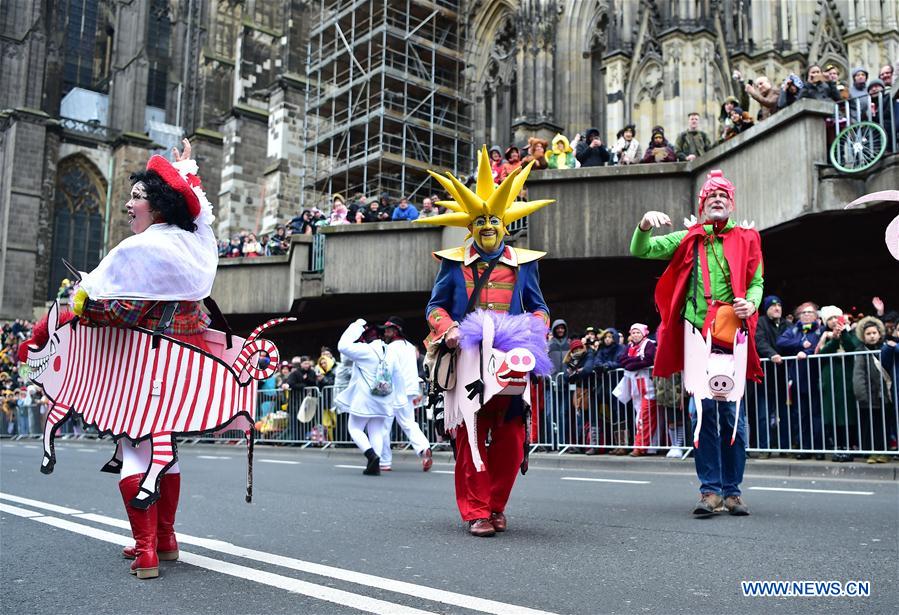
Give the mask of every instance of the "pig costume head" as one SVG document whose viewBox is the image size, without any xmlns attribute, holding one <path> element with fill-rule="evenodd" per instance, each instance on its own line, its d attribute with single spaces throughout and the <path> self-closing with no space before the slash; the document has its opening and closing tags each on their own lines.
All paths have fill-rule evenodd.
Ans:
<svg viewBox="0 0 899 615">
<path fill-rule="evenodd" d="M 697 415 L 696 425 L 694 433 L 694 447 L 698 447 L 702 416 L 702 399 L 736 402 L 736 412 L 731 444 L 735 439 L 741 401 L 745 390 L 748 355 L 748 335 L 744 329 L 735 331 L 732 354 L 713 350 L 711 332 L 703 339 L 701 332 L 689 323 L 684 323 L 685 339 L 685 358 L 683 376 L 685 390 L 693 396 Z"/>
<path fill-rule="evenodd" d="M 70 323 L 74 318 L 74 314 L 68 311 L 61 311 L 58 305 L 55 301 L 45 318 L 36 324 L 31 339 L 22 344 L 26 355 L 24 359 L 29 367 L 29 378 L 35 383 L 41 385 L 50 399 L 55 398 L 66 372 L 67 353 L 59 351 L 68 348 L 70 334 L 75 323 Z"/>
<path fill-rule="evenodd" d="M 476 413 L 495 396 L 523 396 L 528 399 L 530 373 L 547 376 L 553 368 L 546 351 L 546 326 L 543 321 L 530 314 L 514 315 L 478 310 L 467 316 L 460 326 L 460 349 L 457 366 L 456 386 L 445 394 L 445 426 L 449 431 L 465 422 L 473 460 L 479 472 L 485 468 L 477 446 Z"/>
</svg>

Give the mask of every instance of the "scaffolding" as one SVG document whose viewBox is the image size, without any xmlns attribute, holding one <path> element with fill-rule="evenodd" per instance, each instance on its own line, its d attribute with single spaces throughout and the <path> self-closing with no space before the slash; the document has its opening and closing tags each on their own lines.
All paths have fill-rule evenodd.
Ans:
<svg viewBox="0 0 899 615">
<path fill-rule="evenodd" d="M 320 8 L 310 33 L 307 68 L 306 123 L 306 145 L 302 197 L 304 206 L 309 198 L 314 202 L 338 191 L 349 199 L 357 191 L 371 197 L 387 193 L 393 198 L 421 199 L 437 188 L 425 171 L 431 169 L 469 175 L 473 159 L 470 118 L 461 92 L 463 61 L 459 10 L 460 0 L 320 0 Z"/>
</svg>

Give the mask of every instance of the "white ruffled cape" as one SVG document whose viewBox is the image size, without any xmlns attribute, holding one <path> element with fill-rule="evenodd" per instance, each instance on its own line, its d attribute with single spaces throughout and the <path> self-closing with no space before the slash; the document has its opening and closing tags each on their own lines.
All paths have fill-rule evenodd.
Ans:
<svg viewBox="0 0 899 615">
<path fill-rule="evenodd" d="M 214 219 L 211 206 L 201 187 L 193 187 L 201 205 L 201 211 L 195 220 L 197 232 L 190 232 L 170 224 L 154 224 L 141 233 L 130 236 L 114 247 L 91 273 L 82 275 L 81 287 L 85 289 L 91 299 L 123 299 L 177 301 L 199 301 L 209 296 L 214 282 L 218 261 L 217 242 L 211 226 Z M 182 176 L 197 174 L 198 168 L 194 160 L 172 163 Z"/>
</svg>

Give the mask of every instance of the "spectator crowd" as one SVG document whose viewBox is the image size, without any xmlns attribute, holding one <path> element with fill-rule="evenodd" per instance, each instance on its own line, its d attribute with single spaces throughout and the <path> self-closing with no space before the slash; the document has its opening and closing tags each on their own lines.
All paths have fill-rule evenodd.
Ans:
<svg viewBox="0 0 899 615">
<path fill-rule="evenodd" d="M 20 364 L 17 357 L 20 344 L 31 337 L 33 322 L 22 319 L 2 324 L 2 348 L 0 348 L 0 391 L 2 391 L 2 401 L 0 407 L 0 436 L 41 434 L 47 414 L 48 401 L 40 388 L 30 383 L 20 372 Z"/>
<path fill-rule="evenodd" d="M 899 407 L 899 350 L 898 311 L 886 309 L 879 297 L 872 300 L 874 314 L 866 314 L 854 307 L 845 311 L 833 305 L 821 307 L 808 300 L 786 313 L 780 299 L 772 295 L 763 299 L 755 342 L 766 374 L 761 384 L 748 383 L 745 410 L 748 414 L 751 448 L 797 450 L 796 459 L 825 459 L 823 450 L 834 451 L 832 461 L 841 462 L 855 460 L 855 451 L 896 451 Z M 587 448 L 587 454 L 596 454 L 616 445 L 612 453 L 639 456 L 658 453 L 667 448 L 669 456 L 679 456 L 684 445 L 687 403 L 680 376 L 664 379 L 650 377 L 656 342 L 643 324 L 633 324 L 627 332 L 613 327 L 590 327 L 573 335 L 564 320 L 554 321 L 547 346 L 554 366 L 554 384 L 546 387 L 545 404 L 557 407 L 561 444 Z M 619 383 L 629 375 L 649 380 L 622 398 Z M 890 458 L 885 454 L 868 454 L 867 463 L 886 463 Z M 766 459 L 771 454 L 763 449 L 758 456 Z"/>
</svg>

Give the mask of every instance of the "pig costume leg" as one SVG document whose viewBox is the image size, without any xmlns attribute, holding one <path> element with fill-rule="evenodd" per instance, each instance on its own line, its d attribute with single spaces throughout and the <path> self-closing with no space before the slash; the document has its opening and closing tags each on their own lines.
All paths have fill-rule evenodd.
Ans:
<svg viewBox="0 0 899 615">
<path fill-rule="evenodd" d="M 55 465 L 55 455 L 54 440 L 55 432 L 68 417 L 70 408 L 61 404 L 54 404 L 50 409 L 43 433 L 43 445 L 44 453 L 41 468 L 41 473 L 48 474 L 52 473 Z"/>
</svg>

